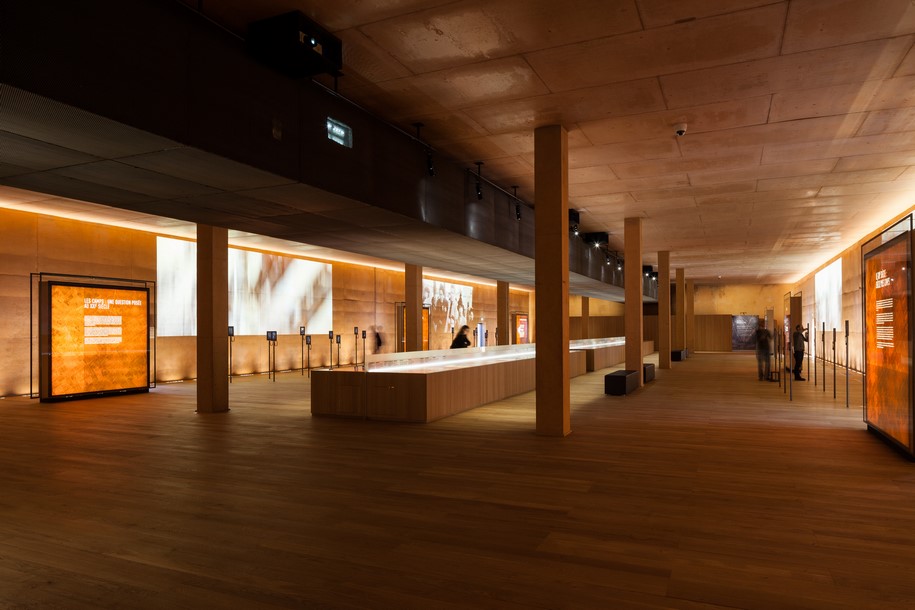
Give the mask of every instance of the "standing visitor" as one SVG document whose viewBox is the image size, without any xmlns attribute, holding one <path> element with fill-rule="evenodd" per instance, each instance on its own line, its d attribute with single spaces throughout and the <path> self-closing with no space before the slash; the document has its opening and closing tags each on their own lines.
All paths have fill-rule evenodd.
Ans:
<svg viewBox="0 0 915 610">
<path fill-rule="evenodd" d="M 756 332 L 756 355 L 758 366 L 758 376 L 759 380 L 768 380 L 770 377 L 770 352 L 771 332 L 764 326 L 759 326 Z"/>
<path fill-rule="evenodd" d="M 794 367 L 793 371 L 795 380 L 802 381 L 807 381 L 801 375 L 803 361 L 805 350 L 805 344 L 808 340 L 802 329 L 801 325 L 798 323 L 792 336 L 792 346 L 794 354 Z"/>
</svg>

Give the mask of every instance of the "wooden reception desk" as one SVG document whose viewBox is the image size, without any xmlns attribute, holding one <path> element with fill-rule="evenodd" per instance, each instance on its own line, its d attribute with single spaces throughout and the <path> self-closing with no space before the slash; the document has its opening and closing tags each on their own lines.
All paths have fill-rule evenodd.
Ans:
<svg viewBox="0 0 915 610">
<path fill-rule="evenodd" d="M 339 369 L 317 369 L 312 371 L 311 413 L 318 415 L 410 422 L 430 422 L 486 404 L 535 389 L 535 345 L 514 345 L 488 347 L 376 355 L 367 356 L 367 370 Z M 605 345 L 591 339 L 589 345 L 578 347 L 574 341 L 570 345 L 570 373 L 573 378 L 590 370 L 589 364 L 602 362 L 614 353 L 603 351 L 619 347 L 616 343 Z M 620 338 L 605 341 L 624 341 Z"/>
</svg>

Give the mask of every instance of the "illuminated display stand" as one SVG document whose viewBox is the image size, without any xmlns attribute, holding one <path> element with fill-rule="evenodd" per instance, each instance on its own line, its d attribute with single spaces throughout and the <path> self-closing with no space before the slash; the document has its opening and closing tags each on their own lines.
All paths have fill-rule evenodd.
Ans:
<svg viewBox="0 0 915 610">
<path fill-rule="evenodd" d="M 37 281 L 39 321 L 38 345 L 39 399 L 44 402 L 130 392 L 146 392 L 151 385 L 151 346 L 154 333 L 150 326 L 151 297 L 155 292 L 154 284 L 106 278 L 83 278 L 75 276 L 50 276 L 35 273 L 33 282 Z"/>
<path fill-rule="evenodd" d="M 911 293 L 913 236 L 910 216 L 864 245 L 862 249 L 862 269 L 865 292 L 864 322 L 865 334 L 865 393 L 864 418 L 869 430 L 878 433 L 911 457 L 915 457 L 915 420 L 913 416 L 912 333 L 911 325 L 913 301 Z"/>
<path fill-rule="evenodd" d="M 536 385 L 535 364 L 536 344 L 516 345 L 371 355 L 367 356 L 365 371 L 319 369 L 312 372 L 312 414 L 394 421 L 429 422 L 515 395 L 534 390 Z M 625 339 L 619 338 L 575 341 L 570 342 L 570 373 L 573 378 L 588 371 L 589 356 L 595 362 L 622 355 L 615 365 L 624 359 Z"/>
</svg>

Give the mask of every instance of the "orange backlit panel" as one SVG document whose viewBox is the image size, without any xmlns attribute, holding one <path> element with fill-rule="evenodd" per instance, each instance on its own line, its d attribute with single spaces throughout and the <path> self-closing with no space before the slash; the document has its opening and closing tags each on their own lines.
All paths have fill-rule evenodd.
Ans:
<svg viewBox="0 0 915 610">
<path fill-rule="evenodd" d="M 63 284 L 50 284 L 50 350 L 51 396 L 63 396 L 148 387 L 148 293 L 146 289 Z"/>
<path fill-rule="evenodd" d="M 869 424 L 912 451 L 912 424 L 910 362 L 911 348 L 909 334 L 909 236 L 905 235 L 868 255 L 865 262 L 866 306 L 866 419 Z"/>
</svg>

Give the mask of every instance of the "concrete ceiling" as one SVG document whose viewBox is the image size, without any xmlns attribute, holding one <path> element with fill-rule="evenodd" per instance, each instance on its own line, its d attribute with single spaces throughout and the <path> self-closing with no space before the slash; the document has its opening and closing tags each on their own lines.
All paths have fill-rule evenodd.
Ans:
<svg viewBox="0 0 915 610">
<path fill-rule="evenodd" d="M 915 5 L 908 0 L 565 0 L 399 0 L 393 1 L 241 0 L 184 0 L 211 19 L 243 37 L 248 22 L 294 9 L 302 12 L 335 33 L 344 44 L 344 75 L 338 82 L 339 92 L 406 130 L 422 121 L 424 139 L 468 168 L 481 159 L 487 176 L 503 186 L 520 185 L 519 194 L 533 201 L 533 128 L 558 123 L 568 127 L 570 144 L 570 206 L 580 210 L 584 230 L 610 232 L 612 249 L 621 249 L 624 217 L 642 216 L 646 261 L 653 262 L 657 251 L 670 250 L 672 263 L 698 282 L 793 282 L 915 202 L 915 51 Z M 688 123 L 686 136 L 674 136 L 674 124 Z"/>
</svg>

